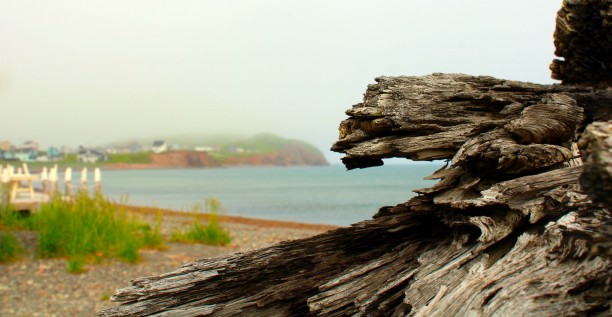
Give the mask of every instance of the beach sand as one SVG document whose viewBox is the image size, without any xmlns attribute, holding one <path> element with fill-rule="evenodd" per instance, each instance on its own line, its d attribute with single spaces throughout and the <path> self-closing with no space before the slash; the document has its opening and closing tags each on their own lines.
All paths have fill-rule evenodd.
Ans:
<svg viewBox="0 0 612 317">
<path fill-rule="evenodd" d="M 130 285 L 130 280 L 139 277 L 156 275 L 174 270 L 185 264 L 198 259 L 216 257 L 228 254 L 267 246 L 281 241 L 309 237 L 338 227 L 298 223 L 219 215 L 220 223 L 230 231 L 233 240 L 229 246 L 221 247 L 198 244 L 166 243 L 167 251 L 141 250 L 142 261 L 137 264 L 131 264 L 117 260 L 111 260 L 103 264 L 87 265 L 86 272 L 79 274 L 66 273 L 66 259 L 39 259 L 35 257 L 36 235 L 31 232 L 18 232 L 19 242 L 28 249 L 20 261 L 0 264 L 0 316 L 93 316 L 97 311 L 117 305 L 109 302 L 109 298 L 116 290 Z M 162 218 L 162 233 L 167 234 L 177 227 L 183 227 L 192 223 L 195 218 L 207 218 L 202 214 L 188 213 L 144 207 L 124 206 L 129 212 L 139 215 L 147 221 L 153 223 L 157 215 Z"/>
</svg>

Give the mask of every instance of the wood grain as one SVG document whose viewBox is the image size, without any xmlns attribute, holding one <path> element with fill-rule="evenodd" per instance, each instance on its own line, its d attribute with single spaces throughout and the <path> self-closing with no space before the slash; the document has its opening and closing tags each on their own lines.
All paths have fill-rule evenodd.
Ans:
<svg viewBox="0 0 612 317">
<path fill-rule="evenodd" d="M 612 316 L 612 228 L 611 197 L 612 172 L 611 147 L 612 91 L 604 89 L 611 68 L 595 49 L 610 47 L 609 24 L 592 24 L 589 18 L 596 15 L 607 22 L 612 14 L 612 1 L 565 0 L 557 22 L 557 53 L 567 60 L 553 64 L 553 74 L 566 85 L 542 85 L 459 74 L 436 74 L 420 77 L 380 77 L 367 88 L 363 101 L 345 112 L 349 117 L 339 125 L 339 139 L 331 149 L 345 154 L 343 161 L 348 169 L 382 165 L 384 158 L 401 157 L 416 160 L 446 159 L 448 164 L 429 178 L 440 180 L 434 186 L 416 191 L 420 195 L 395 206 L 382 207 L 372 219 L 306 239 L 286 242 L 261 249 L 220 258 L 199 260 L 164 275 L 135 279 L 130 287 L 118 291 L 112 299 L 122 304 L 99 314 L 105 316 L 516 316 Z M 572 40 L 596 38 L 597 44 Z"/>
</svg>

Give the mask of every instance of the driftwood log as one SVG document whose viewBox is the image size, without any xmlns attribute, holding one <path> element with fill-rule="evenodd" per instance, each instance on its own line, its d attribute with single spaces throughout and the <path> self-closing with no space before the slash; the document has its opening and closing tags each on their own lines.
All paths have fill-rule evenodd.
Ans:
<svg viewBox="0 0 612 317">
<path fill-rule="evenodd" d="M 381 208 L 372 219 L 306 239 L 284 242 L 265 248 L 214 259 L 204 259 L 185 265 L 176 271 L 153 277 L 139 278 L 113 296 L 121 305 L 102 312 L 101 316 L 362 316 L 572 316 L 612 314 L 612 215 L 610 211 L 612 124 L 612 91 L 581 86 L 543 85 L 456 74 L 434 74 L 426 77 L 381 77 L 368 87 L 363 102 L 346 111 L 349 117 L 340 124 L 340 138 L 332 148 L 347 155 L 342 160 L 349 169 L 381 165 L 383 158 L 402 157 L 418 160 L 447 160 L 447 165 L 430 177 L 440 181 L 432 187 L 418 190 L 419 196 L 397 205 Z M 567 0 L 563 9 L 571 8 Z M 589 1 L 598 4 L 611 1 Z"/>
<path fill-rule="evenodd" d="M 612 86 L 612 36 L 612 9 L 610 0 L 565 0 L 562 8 L 558 12 L 556 20 L 556 29 L 554 35 L 556 49 L 555 54 L 561 58 L 554 60 L 550 67 L 554 79 L 562 80 L 563 84 L 580 84 L 606 86 Z"/>
<path fill-rule="evenodd" d="M 586 132 L 580 143 L 585 159 L 584 171 L 581 177 L 580 182 L 584 190 L 589 193 L 593 201 L 604 203 L 608 209 L 612 209 L 612 122 L 596 122 L 587 128 Z"/>
</svg>

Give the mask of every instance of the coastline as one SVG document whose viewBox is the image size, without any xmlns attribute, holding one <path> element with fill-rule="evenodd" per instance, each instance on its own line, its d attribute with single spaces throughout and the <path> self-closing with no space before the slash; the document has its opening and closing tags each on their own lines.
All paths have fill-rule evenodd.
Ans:
<svg viewBox="0 0 612 317">
<path fill-rule="evenodd" d="M 103 171 L 136 170 L 149 170 L 184 169 L 203 169 L 226 168 L 232 168 L 251 167 L 255 168 L 264 167 L 314 167 L 329 166 L 333 164 L 287 164 L 283 165 L 279 164 L 225 164 L 206 166 L 189 166 L 147 163 L 98 163 L 94 164 L 88 163 L 74 163 L 33 161 L 34 162 L 26 162 L 28 165 L 30 173 L 40 173 L 44 167 L 50 168 L 57 164 L 62 173 L 68 166 L 74 170 L 79 170 L 86 168 L 93 171 L 93 169 L 98 168 Z M 18 161 L 0 161 L 0 165 L 12 165 L 18 168 L 24 162 Z"/>
<path fill-rule="evenodd" d="M 285 165 L 277 164 L 225 164 L 206 166 L 194 166 L 172 165 L 145 163 L 112 163 L 110 164 L 104 164 L 92 165 L 91 168 L 99 167 L 102 170 L 138 170 L 161 169 L 199 169 L 222 168 L 230 168 L 251 167 L 255 168 L 262 167 L 313 167 L 329 166 L 332 164 L 289 164 Z"/>
<path fill-rule="evenodd" d="M 337 226 L 324 224 L 316 224 L 288 221 L 266 219 L 220 214 L 219 213 L 218 218 L 221 223 L 229 223 L 253 226 L 264 228 L 280 228 L 304 230 L 323 231 L 327 231 L 341 228 L 341 226 Z M 138 214 L 152 216 L 159 214 L 163 216 L 168 216 L 190 218 L 196 218 L 204 220 L 208 217 L 208 213 L 199 213 L 187 211 L 180 211 L 164 208 L 153 207 L 133 205 L 116 204 L 118 206 L 125 209 L 126 211 Z"/>
<path fill-rule="evenodd" d="M 106 260 L 101 263 L 87 265 L 85 273 L 75 274 L 66 272 L 66 259 L 44 259 L 36 256 L 36 233 L 25 231 L 16 232 L 19 242 L 27 252 L 17 262 L 0 263 L 0 316 L 93 316 L 97 311 L 116 306 L 108 300 L 116 290 L 130 285 L 130 281 L 139 277 L 157 275 L 179 269 L 184 264 L 201 259 L 212 258 L 237 252 L 245 252 L 285 241 L 305 238 L 339 228 L 335 226 L 260 219 L 237 216 L 229 216 L 220 214 L 219 218 L 220 224 L 227 229 L 232 237 L 232 243 L 227 246 L 216 246 L 168 242 L 165 250 L 140 250 L 141 261 L 136 264 L 131 264 L 115 259 Z M 209 215 L 202 213 L 186 212 L 142 206 L 118 205 L 116 206 L 152 224 L 159 220 L 163 235 L 168 235 L 176 228 L 184 228 L 192 224 L 194 218 L 204 220 Z"/>
</svg>

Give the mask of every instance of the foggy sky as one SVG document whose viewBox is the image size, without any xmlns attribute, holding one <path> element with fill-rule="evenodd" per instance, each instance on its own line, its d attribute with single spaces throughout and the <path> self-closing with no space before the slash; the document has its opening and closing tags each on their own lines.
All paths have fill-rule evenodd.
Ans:
<svg viewBox="0 0 612 317">
<path fill-rule="evenodd" d="M 562 1 L 502 1 L 480 0 L 448 1 L 339 1 L 321 0 L 295 1 L 219 0 L 136 1 L 132 0 L 78 1 L 26 1 L 0 0 L 0 139 L 19 143 L 32 139 L 44 145 L 96 145 L 130 138 L 232 132 L 244 135 L 267 132 L 311 142 L 326 152 L 337 137 L 338 123 L 345 118 L 344 111 L 360 101 L 367 86 L 379 75 L 424 75 L 436 72 L 458 72 L 551 84 L 548 66 L 554 57 L 553 35 L 555 16 Z"/>
</svg>

